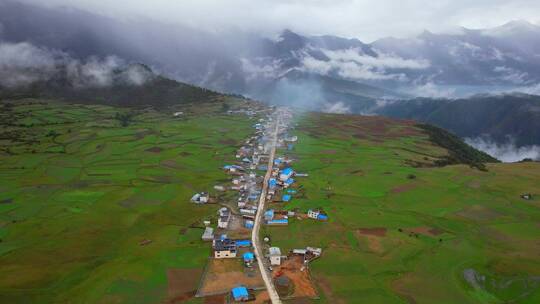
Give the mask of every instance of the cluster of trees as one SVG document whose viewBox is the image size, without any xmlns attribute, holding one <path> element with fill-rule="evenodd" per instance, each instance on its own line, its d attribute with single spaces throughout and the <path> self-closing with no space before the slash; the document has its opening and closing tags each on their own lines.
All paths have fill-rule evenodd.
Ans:
<svg viewBox="0 0 540 304">
<path fill-rule="evenodd" d="M 491 156 L 472 147 L 463 142 L 459 137 L 445 130 L 435 126 L 427 124 L 419 124 L 418 126 L 424 130 L 425 130 L 428 135 L 431 142 L 448 150 L 449 155 L 435 161 L 436 166 L 443 166 L 453 164 L 465 164 L 483 171 L 487 171 L 486 167 L 484 163 L 500 162 Z"/>
</svg>

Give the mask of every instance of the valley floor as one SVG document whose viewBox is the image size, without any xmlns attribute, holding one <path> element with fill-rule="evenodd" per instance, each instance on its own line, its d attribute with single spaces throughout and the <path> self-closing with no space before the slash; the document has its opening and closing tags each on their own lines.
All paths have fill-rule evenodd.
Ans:
<svg viewBox="0 0 540 304">
<path fill-rule="evenodd" d="M 11 107 L 2 102 L 0 149 L 0 303 L 203 303 L 204 299 L 192 298 L 210 252 L 208 243 L 202 242 L 203 220 L 215 220 L 219 204 L 195 205 L 188 200 L 193 194 L 231 180 L 218 168 L 234 160 L 235 151 L 252 131 L 253 121 L 246 115 L 226 114 L 220 104 L 206 104 L 178 109 L 183 114 L 150 110 L 130 110 L 106 106 L 70 105 L 47 101 L 25 100 Z M 290 210 L 324 209 L 330 218 L 325 222 L 292 217 L 288 227 L 261 227 L 261 234 L 271 236 L 272 244 L 286 251 L 311 245 L 323 248 L 323 256 L 309 264 L 319 299 L 305 299 L 314 303 L 539 303 L 540 296 L 540 163 L 489 164 L 485 172 L 462 164 L 436 168 L 432 163 L 448 152 L 429 141 L 427 135 L 412 122 L 373 117 L 321 114 L 301 114 L 292 133 L 298 136 L 298 142 L 291 151 L 278 151 L 297 160 L 294 170 L 310 175 L 296 178 L 298 192 L 284 208 Z M 226 194 L 210 193 L 221 201 L 236 200 Z M 521 199 L 523 193 L 535 194 L 532 200 Z M 240 101 L 229 102 L 233 109 Z"/>
</svg>

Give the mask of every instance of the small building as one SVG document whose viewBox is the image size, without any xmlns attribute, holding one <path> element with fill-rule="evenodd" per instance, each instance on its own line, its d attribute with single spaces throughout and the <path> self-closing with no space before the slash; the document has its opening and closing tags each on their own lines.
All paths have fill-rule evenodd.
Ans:
<svg viewBox="0 0 540 304">
<path fill-rule="evenodd" d="M 205 241 L 212 241 L 214 238 L 214 229 L 211 227 L 206 227 L 204 232 L 202 236 L 202 240 Z"/>
<path fill-rule="evenodd" d="M 234 301 L 239 302 L 244 301 L 248 301 L 249 299 L 249 293 L 246 287 L 244 286 L 237 286 L 231 290 L 231 293 Z"/>
<path fill-rule="evenodd" d="M 274 226 L 284 226 L 288 225 L 288 219 L 286 218 L 282 219 L 275 219 L 268 221 L 267 220 L 267 225 Z"/>
<path fill-rule="evenodd" d="M 280 265 L 281 263 L 281 252 L 279 247 L 270 247 L 269 249 L 269 253 L 270 265 L 275 266 Z"/>
<path fill-rule="evenodd" d="M 236 240 L 236 246 L 240 248 L 244 248 L 251 247 L 251 241 L 249 240 Z"/>
<path fill-rule="evenodd" d="M 254 259 L 254 254 L 251 252 L 247 252 L 243 254 L 243 259 L 244 263 L 247 267 L 251 267 L 253 265 Z"/>
<path fill-rule="evenodd" d="M 209 201 L 209 197 L 208 193 L 204 192 L 200 192 L 202 193 L 196 193 L 196 194 L 192 196 L 191 201 L 198 204 L 204 204 L 208 202 Z"/>
<path fill-rule="evenodd" d="M 218 227 L 223 229 L 227 229 L 230 221 L 231 216 L 230 212 L 231 211 L 224 207 L 219 210 Z"/>
<path fill-rule="evenodd" d="M 307 213 L 308 218 L 317 219 L 320 214 L 320 210 L 315 210 L 309 209 Z"/>
<path fill-rule="evenodd" d="M 234 240 L 226 239 L 220 239 L 218 240 L 214 240 L 214 256 L 216 259 L 223 258 L 235 258 L 237 254 L 237 250 L 236 243 Z"/>
<path fill-rule="evenodd" d="M 256 213 L 256 209 L 249 209 L 243 208 L 239 210 L 242 215 L 255 215 Z"/>
<path fill-rule="evenodd" d="M 254 226 L 254 221 L 252 220 L 246 220 L 245 223 L 245 228 L 252 229 Z"/>
<path fill-rule="evenodd" d="M 533 196 L 531 195 L 533 194 L 528 193 L 520 195 L 521 198 L 527 200 L 531 200 Z"/>
<path fill-rule="evenodd" d="M 282 181 L 286 181 L 287 180 L 293 176 L 294 172 L 292 168 L 288 167 L 280 171 L 279 179 Z"/>
<path fill-rule="evenodd" d="M 274 216 L 274 210 L 272 209 L 267 210 L 264 214 L 264 218 L 266 221 L 270 221 L 273 220 Z"/>
<path fill-rule="evenodd" d="M 288 194 L 286 194 L 282 196 L 282 201 L 285 202 L 289 202 L 291 200 L 292 196 Z"/>
<path fill-rule="evenodd" d="M 277 180 L 275 178 L 271 178 L 270 180 L 269 178 L 268 184 L 270 188 L 273 188 L 277 186 Z"/>
</svg>

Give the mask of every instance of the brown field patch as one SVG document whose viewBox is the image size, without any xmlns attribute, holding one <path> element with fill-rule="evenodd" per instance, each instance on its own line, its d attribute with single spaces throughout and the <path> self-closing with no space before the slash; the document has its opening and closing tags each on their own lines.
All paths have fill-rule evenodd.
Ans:
<svg viewBox="0 0 540 304">
<path fill-rule="evenodd" d="M 255 265 L 251 268 L 245 268 L 241 259 L 237 258 L 229 259 L 218 259 L 210 258 L 208 262 L 207 269 L 203 282 L 197 293 L 199 296 L 203 296 L 221 294 L 227 294 L 234 286 L 243 285 L 251 289 L 264 287 L 264 283 L 263 281 L 257 265 Z"/>
<path fill-rule="evenodd" d="M 330 303 L 342 304 L 346 302 L 342 299 L 338 298 L 335 296 L 330 283 L 327 278 L 323 277 L 317 277 L 317 282 L 319 286 L 328 300 L 329 304 Z"/>
<path fill-rule="evenodd" d="M 204 298 L 204 303 L 207 304 L 222 304 L 226 303 L 226 296 L 224 295 L 215 295 L 213 296 L 209 296 Z"/>
<path fill-rule="evenodd" d="M 150 148 L 149 148 L 145 150 L 147 152 L 156 153 L 160 153 L 164 150 L 162 148 L 158 147 L 152 147 Z"/>
<path fill-rule="evenodd" d="M 198 281 L 202 273 L 202 269 L 168 269 L 167 272 L 168 289 L 167 290 L 167 303 L 180 303 L 194 297 L 196 292 Z"/>
<path fill-rule="evenodd" d="M 445 232 L 444 230 L 437 228 L 430 227 L 424 226 L 420 226 L 422 227 L 417 227 L 405 229 L 406 232 L 411 232 L 428 236 L 432 236 L 434 237 L 439 235 Z"/>
<path fill-rule="evenodd" d="M 403 185 L 397 186 L 391 189 L 391 192 L 394 193 L 400 193 L 412 190 L 416 188 L 418 186 L 414 184 L 405 184 Z"/>
<path fill-rule="evenodd" d="M 233 139 L 222 139 L 218 141 L 220 142 L 218 143 L 225 145 L 236 145 L 237 141 Z"/>
<path fill-rule="evenodd" d="M 274 280 L 279 277 L 284 276 L 288 278 L 293 287 L 293 293 L 288 297 L 293 298 L 314 298 L 318 296 L 317 292 L 311 280 L 308 268 L 303 265 L 303 256 L 289 256 L 289 258 L 282 262 L 280 266 L 274 268 L 273 272 L 273 276 Z"/>
<path fill-rule="evenodd" d="M 338 152 L 335 150 L 322 150 L 321 149 L 320 154 L 335 154 Z"/>
<path fill-rule="evenodd" d="M 458 216 L 466 218 L 471 220 L 488 221 L 496 219 L 502 215 L 494 210 L 480 205 L 473 205 L 464 208 L 461 210 L 455 213 Z"/>
<path fill-rule="evenodd" d="M 359 228 L 358 231 L 360 234 L 367 235 L 377 236 L 382 237 L 386 236 L 387 228 L 381 227 L 377 227 L 373 228 Z"/>
</svg>

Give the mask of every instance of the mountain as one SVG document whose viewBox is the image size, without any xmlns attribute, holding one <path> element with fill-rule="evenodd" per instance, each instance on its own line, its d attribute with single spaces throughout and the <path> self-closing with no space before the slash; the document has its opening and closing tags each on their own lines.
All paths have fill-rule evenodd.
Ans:
<svg viewBox="0 0 540 304">
<path fill-rule="evenodd" d="M 539 145 L 540 139 L 540 97 L 531 95 L 519 94 L 508 94 L 495 96 L 480 95 L 471 98 L 454 100 L 421 98 L 391 103 L 377 110 L 378 114 L 386 116 L 413 119 L 433 124 L 452 131 L 459 136 L 473 138 L 487 136 L 495 142 L 506 142 L 510 140 L 517 146 Z"/>
<path fill-rule="evenodd" d="M 140 64 L 130 64 L 113 70 L 110 81 L 106 83 L 93 83 L 88 79 L 74 81 L 73 73 L 69 72 L 69 67 L 64 66 L 58 67 L 57 71 L 47 79 L 37 81 L 25 86 L 10 87 L 0 86 L 0 99 L 34 98 L 49 99 L 57 99 L 80 103 L 94 103 L 121 106 L 138 107 L 142 106 L 163 107 L 178 104 L 221 100 L 227 96 L 217 92 L 172 80 L 156 74 L 147 66 Z M 135 76 L 137 82 L 132 81 Z"/>
</svg>

